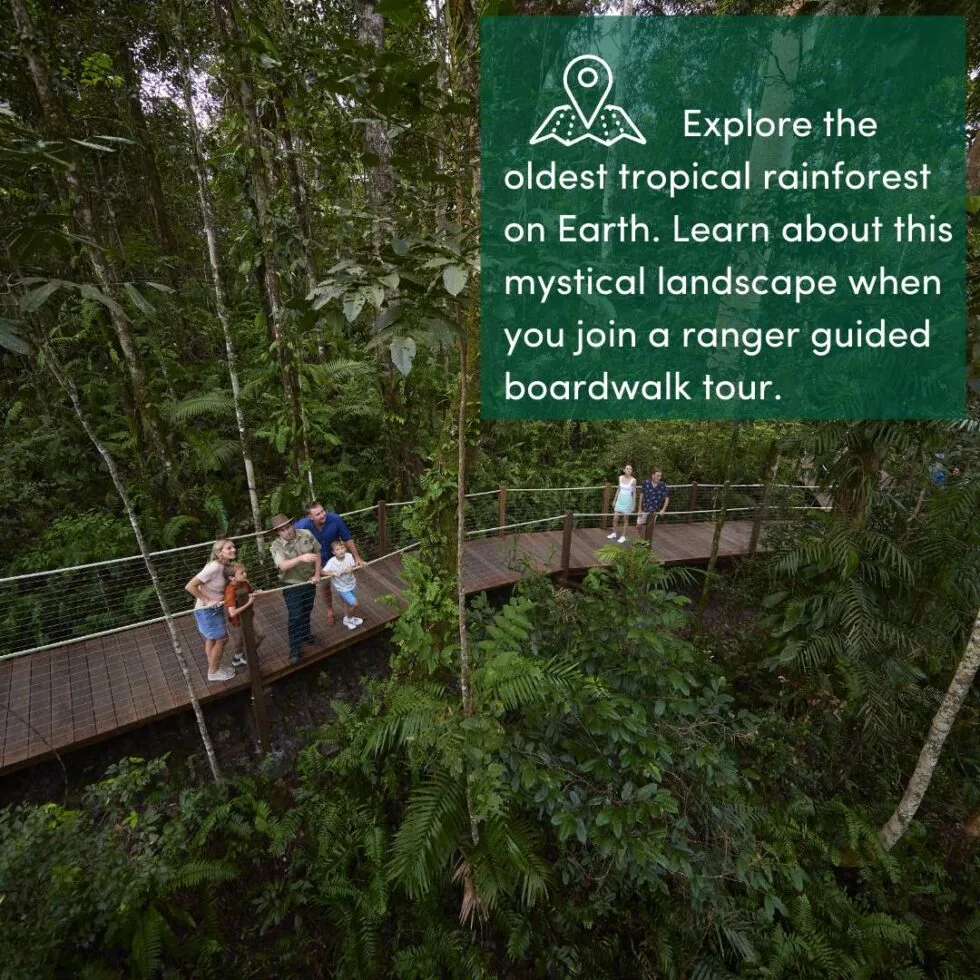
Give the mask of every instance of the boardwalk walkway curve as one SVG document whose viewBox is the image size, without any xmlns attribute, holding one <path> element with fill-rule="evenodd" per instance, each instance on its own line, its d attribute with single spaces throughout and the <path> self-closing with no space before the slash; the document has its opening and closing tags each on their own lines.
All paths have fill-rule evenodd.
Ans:
<svg viewBox="0 0 980 980">
<path fill-rule="evenodd" d="M 57 751 L 87 744 L 189 707 L 189 696 L 156 602 L 142 558 L 137 556 L 0 579 L 0 772 L 22 767 Z M 464 583 L 469 594 L 514 583 L 531 567 L 537 571 L 579 573 L 597 564 L 596 551 L 607 542 L 612 487 L 500 489 L 467 495 Z M 385 503 L 343 514 L 368 565 L 358 572 L 358 593 L 365 625 L 351 632 L 339 624 L 327 630 L 321 596 L 313 613 L 314 631 L 323 638 L 315 653 L 296 666 L 289 665 L 284 605 L 276 595 L 263 596 L 255 605 L 256 619 L 268 637 L 261 649 L 261 681 L 268 683 L 384 630 L 402 608 L 401 556 L 415 546 L 406 527 L 411 502 Z M 704 561 L 708 557 L 723 486 L 692 484 L 672 487 L 672 510 L 655 526 L 652 553 L 666 564 Z M 177 618 L 179 635 L 191 667 L 196 695 L 205 702 L 249 687 L 246 670 L 227 683 L 208 684 L 202 648 L 182 585 L 207 562 L 212 542 L 155 552 L 152 557 Z M 721 557 L 747 554 L 754 550 L 762 522 L 822 508 L 807 485 L 757 485 L 730 486 L 726 522 L 719 553 Z M 235 539 L 254 584 L 277 591 L 273 569 L 254 534 Z M 628 533 L 634 541 L 639 531 L 634 526 Z"/>
</svg>

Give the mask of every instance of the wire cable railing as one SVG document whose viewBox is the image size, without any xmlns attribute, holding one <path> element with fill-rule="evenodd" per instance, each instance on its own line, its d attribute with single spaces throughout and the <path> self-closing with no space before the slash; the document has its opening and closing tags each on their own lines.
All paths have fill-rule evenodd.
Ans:
<svg viewBox="0 0 980 980">
<path fill-rule="evenodd" d="M 85 639 L 162 621 L 160 605 L 142 556 L 138 555 L 0 578 L 0 659 L 37 652 Z M 546 488 L 502 488 L 468 494 L 463 526 L 467 539 L 561 529 L 565 513 L 573 512 L 575 528 L 610 526 L 615 487 L 601 486 Z M 417 500 L 383 503 L 340 514 L 348 526 L 363 560 L 370 564 L 418 545 L 412 530 Z M 733 520 L 753 518 L 765 499 L 766 520 L 777 520 L 799 515 L 800 511 L 821 509 L 815 500 L 813 488 L 801 485 L 746 484 L 729 486 L 727 512 Z M 190 615 L 191 599 L 183 587 L 210 560 L 212 541 L 153 552 L 151 556 L 166 601 L 175 615 Z M 671 486 L 670 508 L 658 523 L 681 523 L 714 520 L 724 496 L 724 485 L 688 484 Z M 260 553 L 257 533 L 235 536 L 239 561 L 245 565 L 253 588 L 274 591 L 282 589 L 267 551 Z M 266 549 L 274 536 L 264 534 Z"/>
</svg>

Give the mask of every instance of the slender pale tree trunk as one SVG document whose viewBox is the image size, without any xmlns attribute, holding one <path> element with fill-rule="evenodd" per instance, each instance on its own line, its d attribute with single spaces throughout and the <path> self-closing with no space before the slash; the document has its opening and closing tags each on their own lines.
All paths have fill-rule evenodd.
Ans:
<svg viewBox="0 0 980 980">
<path fill-rule="evenodd" d="M 45 345 L 42 350 L 45 361 L 60 386 L 68 395 L 76 415 L 86 434 L 102 458 L 129 519 L 142 557 L 151 580 L 170 635 L 172 647 L 185 681 L 214 780 L 220 781 L 221 775 L 213 745 L 208 732 L 202 709 L 194 688 L 173 617 L 130 500 L 112 456 L 96 434 L 82 408 L 76 385 L 70 376 L 57 360 L 50 348 Z"/>
<path fill-rule="evenodd" d="M 175 471 L 163 434 L 159 416 L 149 394 L 129 322 L 120 304 L 117 288 L 118 275 L 103 251 L 96 245 L 84 245 L 83 249 L 100 289 L 110 301 L 108 312 L 129 375 L 134 401 L 143 425 L 143 429 L 172 484 L 176 483 Z M 42 130 L 47 136 L 62 139 L 67 131 L 64 112 L 49 82 L 49 67 L 42 53 L 25 0 L 9 0 L 42 113 Z M 83 236 L 91 242 L 97 242 L 99 238 L 89 201 L 73 167 L 69 167 L 63 175 L 73 212 Z"/>
<path fill-rule="evenodd" d="M 933 719 L 928 735 L 922 748 L 915 768 L 903 795 L 894 812 L 879 831 L 879 839 L 885 850 L 890 850 L 901 838 L 909 827 L 928 788 L 940 757 L 941 751 L 980 666 L 980 613 L 978 613 L 961 660 L 940 706 Z"/>
<path fill-rule="evenodd" d="M 187 63 L 183 67 L 182 85 L 184 101 L 191 137 L 192 149 L 215 298 L 216 313 L 223 329 L 227 363 L 252 515 L 260 554 L 264 552 L 263 526 L 250 447 L 251 443 L 241 402 L 241 392 L 237 366 L 237 359 L 223 286 L 212 198 L 201 147 Z"/>
<path fill-rule="evenodd" d="M 285 309 L 281 294 L 279 265 L 276 250 L 276 240 L 271 211 L 272 194 L 275 187 L 271 162 L 258 114 L 250 61 L 233 9 L 229 9 L 225 0 L 212 0 L 212 11 L 220 33 L 233 60 L 233 70 L 237 78 L 238 99 L 245 125 L 246 144 L 250 152 L 252 186 L 263 256 L 264 290 L 269 307 L 270 323 L 282 375 L 285 395 L 291 411 L 297 447 L 296 459 L 298 471 L 306 470 L 312 495 L 314 491 L 308 433 L 299 375 L 287 342 Z"/>
</svg>

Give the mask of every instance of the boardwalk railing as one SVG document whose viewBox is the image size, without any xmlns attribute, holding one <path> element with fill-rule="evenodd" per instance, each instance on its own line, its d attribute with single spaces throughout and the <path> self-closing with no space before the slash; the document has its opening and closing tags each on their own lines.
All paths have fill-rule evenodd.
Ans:
<svg viewBox="0 0 980 980">
<path fill-rule="evenodd" d="M 161 610 L 141 555 L 0 578 L 0 659 L 32 653 L 90 637 L 107 634 L 159 621 Z M 562 529 L 568 512 L 573 514 L 573 528 L 608 527 L 612 521 L 613 485 L 557 488 L 502 488 L 467 495 L 465 522 L 467 538 Z M 410 522 L 417 501 L 383 502 L 341 515 L 349 527 L 363 559 L 369 563 L 416 546 Z M 819 510 L 812 486 L 777 484 L 748 484 L 730 486 L 727 512 L 729 520 L 762 520 L 764 502 L 765 520 L 791 517 L 807 510 Z M 168 603 L 176 615 L 189 615 L 190 600 L 183 585 L 209 561 L 212 541 L 155 552 L 151 556 Z M 712 521 L 719 511 L 724 487 L 717 484 L 672 485 L 670 508 L 661 523 Z M 260 554 L 255 533 L 233 537 L 254 588 L 277 589 L 275 571 L 266 552 Z"/>
</svg>

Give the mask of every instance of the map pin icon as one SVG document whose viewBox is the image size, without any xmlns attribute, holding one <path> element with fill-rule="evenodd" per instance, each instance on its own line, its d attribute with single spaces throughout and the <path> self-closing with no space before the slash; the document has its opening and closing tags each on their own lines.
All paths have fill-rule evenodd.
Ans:
<svg viewBox="0 0 980 980">
<path fill-rule="evenodd" d="M 566 67 L 563 78 L 564 89 L 587 130 L 605 104 L 612 90 L 613 84 L 613 73 L 607 62 L 598 56 L 590 55 L 582 55 L 571 60 Z"/>
</svg>

